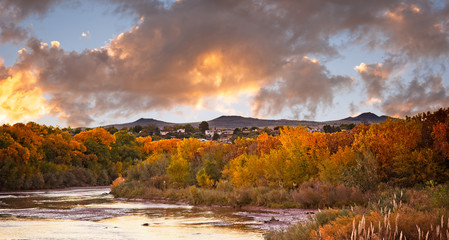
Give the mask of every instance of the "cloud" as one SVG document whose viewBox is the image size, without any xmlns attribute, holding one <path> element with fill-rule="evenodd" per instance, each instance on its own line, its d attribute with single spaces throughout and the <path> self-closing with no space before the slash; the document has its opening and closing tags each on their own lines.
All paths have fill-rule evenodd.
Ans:
<svg viewBox="0 0 449 240">
<path fill-rule="evenodd" d="M 408 57 L 408 60 L 416 60 L 423 57 L 437 57 L 446 56 L 449 52 L 449 34 L 447 31 L 449 21 L 447 1 L 443 1 L 446 7 L 440 8 L 434 5 L 432 1 L 411 1 L 411 3 L 402 2 L 396 7 L 388 10 L 384 13 L 383 20 L 385 21 L 379 23 L 387 38 L 381 45 L 385 49 L 403 53 Z"/>
<path fill-rule="evenodd" d="M 362 62 L 362 63 L 354 68 L 357 71 L 365 85 L 365 89 L 367 96 L 368 102 L 380 102 L 383 96 L 383 92 L 387 89 L 388 81 L 392 73 L 400 67 L 403 63 L 396 61 L 390 58 L 383 63 L 366 64 Z"/>
<path fill-rule="evenodd" d="M 60 46 L 60 42 L 58 41 L 51 41 L 51 47 L 54 48 L 59 48 Z"/>
<path fill-rule="evenodd" d="M 255 111 L 257 115 L 262 114 L 275 115 L 280 113 L 285 109 L 289 109 L 298 118 L 301 112 L 305 118 L 313 118 L 316 112 L 318 106 L 332 106 L 334 95 L 343 89 L 349 90 L 352 85 L 352 78 L 345 76 L 331 75 L 326 68 L 314 59 L 303 57 L 303 58 L 292 62 L 284 67 L 283 71 L 280 72 L 279 80 L 272 85 L 261 89 L 255 98 Z M 297 108 L 298 106 L 303 108 Z"/>
<path fill-rule="evenodd" d="M 116 12 L 131 14 L 140 20 L 135 27 L 117 36 L 102 48 L 69 53 L 55 43 L 42 44 L 39 39 L 27 35 L 26 30 L 16 23 L 33 14 L 45 14 L 57 1 L 9 1 L 0 1 L 0 12 L 13 17 L 0 25 L 1 31 L 10 34 L 8 24 L 17 29 L 17 34 L 10 37 L 0 37 L 2 42 L 29 38 L 26 51 L 21 51 L 14 68 L 24 72 L 28 71 L 35 72 L 37 78 L 34 86 L 47 96 L 45 103 L 49 111 L 73 125 L 89 125 L 101 116 L 119 116 L 154 110 L 169 110 L 179 105 L 187 106 L 206 105 L 207 99 L 245 94 L 251 97 L 254 113 L 274 115 L 283 112 L 290 112 L 296 116 L 313 117 L 320 107 L 332 106 L 338 93 L 351 88 L 353 80 L 347 76 L 331 74 L 322 62 L 303 56 L 313 56 L 319 59 L 338 58 L 341 53 L 331 38 L 344 36 L 342 47 L 348 48 L 354 45 L 367 46 L 368 50 L 380 50 L 397 59 L 371 64 L 361 64 L 356 68 L 366 88 L 367 99 L 383 99 L 392 73 L 403 63 L 405 58 L 411 63 L 448 57 L 448 39 L 449 6 L 437 7 L 430 1 L 413 0 L 409 1 L 395 0 L 364 1 L 354 0 L 323 0 L 311 1 L 281 0 L 277 1 L 197 0 L 176 1 L 169 5 L 157 0 L 107 1 L 116 6 Z M 389 96 L 389 102 L 407 101 L 406 96 L 399 94 Z M 390 108 L 388 102 L 382 101 L 385 111 L 399 112 Z M 420 93 L 425 98 L 436 91 L 425 90 Z"/>
<path fill-rule="evenodd" d="M 0 58 L 0 81 L 5 79 L 9 77 L 10 76 L 9 71 L 9 69 L 4 66 L 3 63 L 3 59 Z"/>
<path fill-rule="evenodd" d="M 82 38 L 90 38 L 90 34 L 91 35 L 89 30 L 86 32 L 82 32 L 81 35 Z"/>
<path fill-rule="evenodd" d="M 0 43 L 4 43 L 9 42 L 17 43 L 27 39 L 29 36 L 29 30 L 20 25 L 23 20 L 32 15 L 37 15 L 41 16 L 46 14 L 50 10 L 52 6 L 60 2 L 60 0 L 41 0 L 37 1 L 19 0 L 0 0 Z"/>
<path fill-rule="evenodd" d="M 35 84 L 37 80 L 34 72 L 17 70 L 18 69 L 5 69 L 2 65 L 0 68 L 0 122 L 13 122 L 34 119 L 36 119 L 43 115 L 47 112 L 45 100 L 43 96 L 43 92 Z"/>
<path fill-rule="evenodd" d="M 441 76 L 436 75 L 423 76 L 421 80 L 415 78 L 407 85 L 403 84 L 399 84 L 396 93 L 388 97 L 382 104 L 382 109 L 386 114 L 394 116 L 402 117 L 407 115 L 410 116 L 418 113 L 437 109 L 441 107 L 449 107 L 449 87 L 444 86 Z"/>
</svg>

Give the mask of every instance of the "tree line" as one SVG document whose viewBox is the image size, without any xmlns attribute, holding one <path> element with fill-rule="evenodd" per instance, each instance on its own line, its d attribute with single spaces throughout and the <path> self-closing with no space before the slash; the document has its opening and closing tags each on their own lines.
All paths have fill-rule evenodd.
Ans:
<svg viewBox="0 0 449 240">
<path fill-rule="evenodd" d="M 228 182 L 235 186 L 268 186 L 294 189 L 310 179 L 317 179 L 330 183 L 357 187 L 365 191 L 381 183 L 406 187 L 431 181 L 442 183 L 449 180 L 449 108 L 425 113 L 403 119 L 391 119 L 378 124 L 356 126 L 349 131 L 329 133 L 309 132 L 305 127 L 281 127 L 278 137 L 263 133 L 253 138 L 237 138 L 231 145 L 212 141 L 205 143 L 193 138 L 183 139 L 163 139 L 155 141 L 150 137 L 138 137 L 127 131 L 116 131 L 112 134 L 102 127 L 80 132 L 74 135 L 58 128 L 32 123 L 0 126 L 0 190 L 8 190 L 49 188 L 110 184 L 116 177 L 123 176 L 129 181 L 162 189 L 169 187 L 184 187 L 193 185 L 208 188 L 215 188 L 219 182 Z"/>
<path fill-rule="evenodd" d="M 280 187 L 289 190 L 297 188 L 302 184 L 313 179 L 336 185 L 341 184 L 350 187 L 355 187 L 363 191 L 368 191 L 382 183 L 393 186 L 410 187 L 429 182 L 443 183 L 449 181 L 449 108 L 430 113 L 424 113 L 404 119 L 389 119 L 383 123 L 368 125 L 361 124 L 348 131 L 330 133 L 310 132 L 304 127 L 282 127 L 279 136 L 272 136 L 264 133 L 254 138 L 239 138 L 232 144 L 224 144 L 216 142 L 203 143 L 195 139 L 177 139 L 153 142 L 148 142 L 144 148 L 148 158 L 130 169 L 127 176 L 128 183 L 133 181 L 145 186 L 154 186 L 158 188 L 197 186 L 214 189 L 220 182 L 230 182 L 234 187 L 257 186 Z"/>
</svg>

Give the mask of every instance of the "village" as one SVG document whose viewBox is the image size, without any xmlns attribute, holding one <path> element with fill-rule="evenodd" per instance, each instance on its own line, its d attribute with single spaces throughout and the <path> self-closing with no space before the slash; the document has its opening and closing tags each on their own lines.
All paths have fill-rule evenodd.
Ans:
<svg viewBox="0 0 449 240">
<path fill-rule="evenodd" d="M 258 127 L 254 126 L 250 127 L 234 128 L 209 128 L 208 122 L 204 121 L 196 128 L 189 124 L 182 125 L 182 124 L 170 126 L 165 126 L 161 129 L 155 125 L 124 127 L 120 129 L 115 128 L 114 126 L 106 127 L 105 128 L 109 133 L 113 134 L 119 130 L 126 131 L 130 134 L 140 137 L 145 137 L 150 136 L 155 141 L 162 139 L 169 139 L 176 138 L 180 139 L 189 138 L 195 138 L 203 142 L 216 141 L 229 144 L 234 142 L 234 140 L 240 137 L 250 138 L 254 138 L 263 133 L 265 133 L 271 136 L 280 136 L 281 130 L 284 126 L 264 127 Z M 350 130 L 355 127 L 355 124 L 342 124 L 340 125 L 325 125 L 321 127 L 311 127 L 305 126 L 309 132 L 323 132 L 330 133 Z"/>
</svg>

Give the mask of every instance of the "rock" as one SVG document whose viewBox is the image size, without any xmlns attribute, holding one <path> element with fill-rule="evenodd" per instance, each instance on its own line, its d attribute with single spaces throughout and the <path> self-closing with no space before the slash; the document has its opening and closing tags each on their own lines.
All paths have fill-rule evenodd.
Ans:
<svg viewBox="0 0 449 240">
<path fill-rule="evenodd" d="M 149 226 L 149 223 L 145 223 L 143 224 L 141 225 L 143 226 Z"/>
</svg>

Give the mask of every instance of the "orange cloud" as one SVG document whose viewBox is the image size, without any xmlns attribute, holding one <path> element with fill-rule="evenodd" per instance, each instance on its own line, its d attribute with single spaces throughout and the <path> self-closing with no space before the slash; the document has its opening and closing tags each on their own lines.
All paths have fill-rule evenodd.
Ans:
<svg viewBox="0 0 449 240">
<path fill-rule="evenodd" d="M 16 72 L 12 71 L 11 76 L 7 77 L 6 79 L 0 80 L 0 122 L 6 123 L 11 122 L 27 121 L 38 118 L 47 113 L 46 102 L 41 89 L 34 86 L 36 82 L 36 73 L 29 71 L 18 71 Z"/>
</svg>

